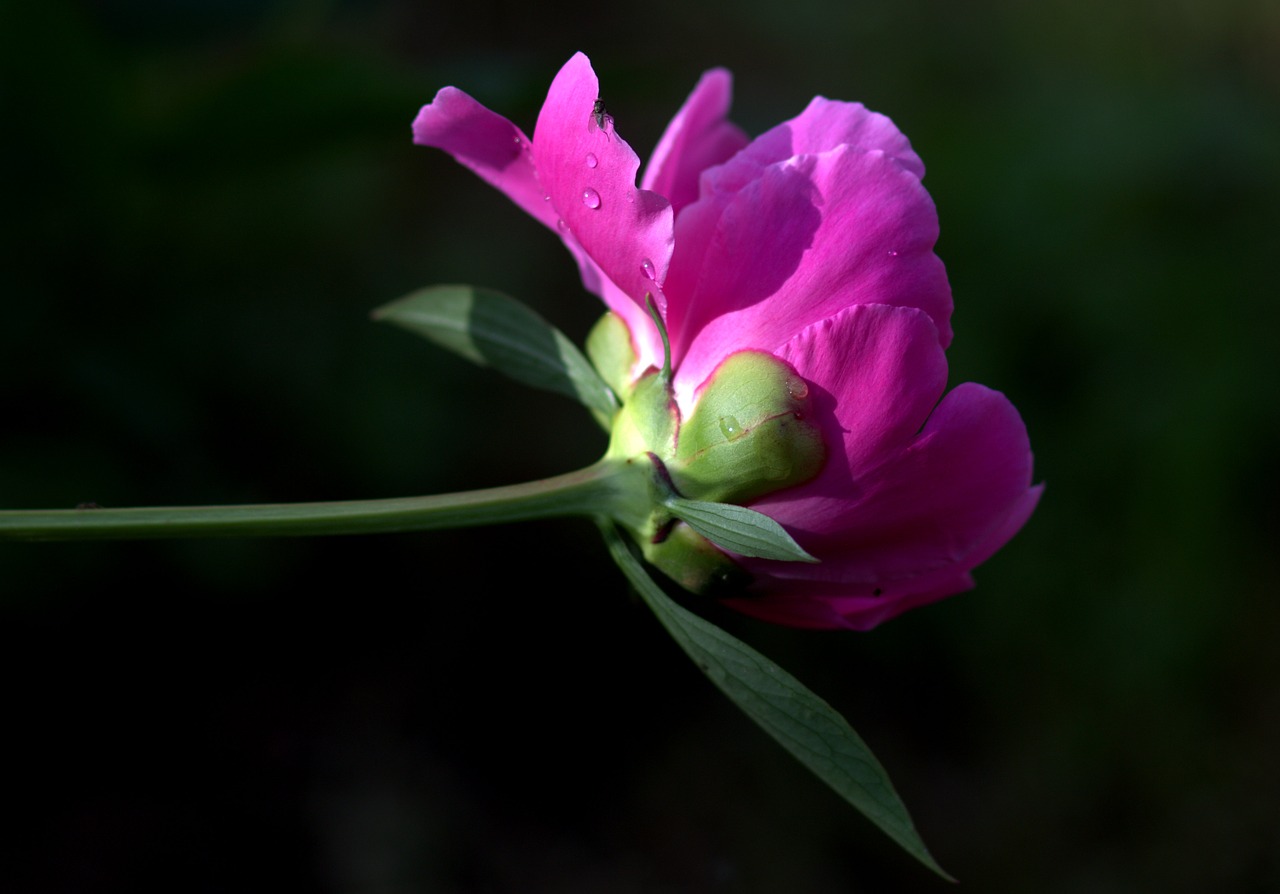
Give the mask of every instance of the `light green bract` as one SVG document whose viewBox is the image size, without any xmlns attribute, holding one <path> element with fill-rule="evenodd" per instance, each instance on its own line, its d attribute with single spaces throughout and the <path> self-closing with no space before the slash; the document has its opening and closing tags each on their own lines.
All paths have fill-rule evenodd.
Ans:
<svg viewBox="0 0 1280 894">
<path fill-rule="evenodd" d="M 783 670 L 727 633 L 675 604 L 653 580 L 618 530 L 622 528 L 647 559 L 675 581 L 698 593 L 740 588 L 748 578 L 731 556 L 752 556 L 784 561 L 814 561 L 774 519 L 736 503 L 810 479 L 825 460 L 821 439 L 807 421 L 808 387 L 787 364 L 769 355 L 745 350 L 728 357 L 703 388 L 689 420 L 682 420 L 671 393 L 669 363 L 633 378 L 635 361 L 626 326 L 610 313 L 596 326 L 588 340 L 589 360 L 561 333 L 519 302 L 495 292 L 462 285 L 424 289 L 380 309 L 373 315 L 522 382 L 569 396 L 582 404 L 611 435 L 605 457 L 586 469 L 540 481 L 464 493 L 381 500 L 275 505 L 0 511 L 0 538 L 36 540 L 352 534 L 422 530 L 575 515 L 596 519 L 616 562 L 670 634 L 724 693 L 807 767 L 923 864 L 948 879 L 924 846 L 882 767 L 843 717 Z"/>
</svg>

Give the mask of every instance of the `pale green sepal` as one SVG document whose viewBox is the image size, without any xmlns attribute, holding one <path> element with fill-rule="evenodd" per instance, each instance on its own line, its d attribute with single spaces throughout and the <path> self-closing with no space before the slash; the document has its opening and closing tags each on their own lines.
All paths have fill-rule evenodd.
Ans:
<svg viewBox="0 0 1280 894">
<path fill-rule="evenodd" d="M 672 396 L 669 384 L 658 372 L 650 371 L 635 382 L 613 424 L 607 456 L 623 458 L 636 457 L 645 454 L 651 454 L 660 458 L 674 452 L 680 421 L 679 410 Z"/>
<path fill-rule="evenodd" d="M 613 312 L 607 312 L 597 321 L 588 334 L 586 341 L 586 353 L 601 377 L 619 397 L 625 400 L 632 386 L 631 377 L 637 358 L 628 326 L 622 318 Z"/>
<path fill-rule="evenodd" d="M 613 558 L 668 632 L 717 687 L 797 759 L 920 862 L 944 878 L 954 881 L 932 858 L 883 768 L 863 741 L 842 716 L 785 670 L 726 632 L 677 605 L 654 583 L 615 526 L 601 521 L 601 528 Z"/>
<path fill-rule="evenodd" d="M 682 520 L 702 536 L 725 549 L 740 555 L 768 559 L 814 563 L 819 561 L 801 548 L 780 524 L 765 514 L 738 505 L 691 500 L 672 495 L 663 500 L 663 505 L 673 516 Z"/>
<path fill-rule="evenodd" d="M 422 289 L 372 312 L 375 320 L 386 321 L 422 336 L 478 364 L 488 366 L 522 383 L 570 396 L 590 410 L 607 431 L 620 403 L 583 354 L 568 338 L 519 301 L 494 291 L 467 285 L 443 285 Z"/>
<path fill-rule="evenodd" d="M 811 480 L 820 472 L 827 455 L 820 429 L 810 421 L 809 385 L 785 361 L 764 352 L 745 350 L 726 357 L 700 389 L 694 411 L 681 425 L 675 456 L 666 463 L 676 489 L 687 497 L 716 502 L 739 503 Z"/>
</svg>

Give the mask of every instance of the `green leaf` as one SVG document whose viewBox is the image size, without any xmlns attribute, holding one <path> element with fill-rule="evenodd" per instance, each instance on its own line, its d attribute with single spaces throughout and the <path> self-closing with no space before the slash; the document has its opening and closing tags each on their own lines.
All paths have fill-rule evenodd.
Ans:
<svg viewBox="0 0 1280 894">
<path fill-rule="evenodd" d="M 787 672 L 733 636 L 675 604 L 653 580 L 633 553 L 625 537 L 611 523 L 601 522 L 601 528 L 614 559 L 669 633 L 717 687 L 809 769 L 919 861 L 944 878 L 954 881 L 931 857 L 881 764 L 844 718 Z"/>
<path fill-rule="evenodd" d="M 391 323 L 422 336 L 482 366 L 488 366 L 524 384 L 567 395 L 591 410 L 606 429 L 619 406 L 617 399 L 586 358 L 569 339 L 521 302 L 495 291 L 464 285 L 441 285 L 420 290 L 374 311 L 374 319 Z"/>
<path fill-rule="evenodd" d="M 690 500 L 670 495 L 663 504 L 674 516 L 684 521 L 698 533 L 719 546 L 743 556 L 814 563 L 819 561 L 801 548 L 779 523 L 760 512 L 732 504 Z"/>
</svg>

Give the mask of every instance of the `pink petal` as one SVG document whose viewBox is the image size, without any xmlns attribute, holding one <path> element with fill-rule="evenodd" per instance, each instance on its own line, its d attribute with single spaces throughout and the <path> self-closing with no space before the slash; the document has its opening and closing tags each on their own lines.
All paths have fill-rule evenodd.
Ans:
<svg viewBox="0 0 1280 894">
<path fill-rule="evenodd" d="M 880 305 L 854 305 L 801 331 L 772 352 L 789 363 L 810 385 L 815 405 L 814 417 L 823 427 L 831 457 L 817 480 L 779 495 L 777 505 L 802 502 L 811 527 L 821 526 L 826 517 L 843 509 L 854 482 L 877 469 L 886 457 L 906 448 L 926 422 L 946 387 L 947 363 L 931 319 L 921 310 Z"/>
<path fill-rule="evenodd" d="M 998 525 L 994 526 L 961 563 L 916 576 L 875 582 L 846 582 L 785 580 L 761 581 L 761 592 L 755 596 L 723 601 L 736 609 L 763 620 L 796 627 L 868 630 L 910 609 L 925 605 L 972 588 L 975 582 L 969 571 L 989 558 L 1021 529 L 1035 508 L 1043 489 L 1042 485 L 1027 490 Z"/>
<path fill-rule="evenodd" d="M 762 575 L 762 590 L 769 591 L 771 580 L 826 582 L 827 596 L 905 598 L 943 591 L 1004 544 L 1025 522 L 1039 497 L 1039 489 L 1030 487 L 1032 460 L 1026 430 L 1015 408 L 1002 394 L 968 382 L 951 391 L 935 409 L 921 433 L 903 450 L 887 453 L 877 466 L 851 478 L 842 492 L 837 488 L 816 502 L 785 493 L 765 498 L 753 505 L 786 526 L 803 546 L 823 561 L 818 566 L 746 560 L 749 568 Z M 846 500 L 843 508 L 820 502 L 829 497 Z"/>
<path fill-rule="evenodd" d="M 868 110 L 860 104 L 815 97 L 800 115 L 775 127 L 756 138 L 745 151 L 736 156 L 720 170 L 708 174 L 709 189 L 735 191 L 756 177 L 759 169 L 801 155 L 821 153 L 840 146 L 848 146 L 867 151 L 880 150 L 919 179 L 924 176 L 924 165 L 910 145 L 909 141 L 886 116 Z"/>
<path fill-rule="evenodd" d="M 671 206 L 660 194 L 635 188 L 639 159 L 629 145 L 617 135 L 609 121 L 599 128 L 593 110 L 599 95 L 598 81 L 585 54 L 578 53 L 566 63 L 554 79 L 534 130 L 533 157 L 542 188 L 575 240 L 604 276 L 641 308 L 646 293 L 652 293 L 661 308 L 664 301 L 660 289 L 667 273 L 673 242 Z"/>
<path fill-rule="evenodd" d="M 702 381 L 725 355 L 744 348 L 769 348 L 783 343 L 810 324 L 857 304 L 881 304 L 920 308 L 934 320 L 942 347 L 950 341 L 951 294 L 942 263 L 933 252 L 938 230 L 935 207 L 917 177 L 882 152 L 839 147 L 823 154 L 802 156 L 762 169 L 759 176 L 734 193 L 714 192 L 686 207 L 678 219 L 676 249 L 666 287 L 673 356 L 686 390 Z"/>
<path fill-rule="evenodd" d="M 749 139 L 738 127 L 727 121 L 732 95 L 732 77 L 726 69 L 713 69 L 704 74 L 659 141 L 648 163 L 641 186 L 665 196 L 670 202 L 677 216 L 683 207 L 698 198 L 698 178 L 705 169 L 724 162 L 749 143 Z"/>
<path fill-rule="evenodd" d="M 423 107 L 413 123 L 414 143 L 440 148 L 504 193 L 532 216 L 554 230 L 556 223 L 556 212 L 546 202 L 528 150 L 529 140 L 520 129 L 505 118 L 489 110 L 464 92 L 453 87 L 445 87 L 438 92 L 432 103 Z"/>
</svg>

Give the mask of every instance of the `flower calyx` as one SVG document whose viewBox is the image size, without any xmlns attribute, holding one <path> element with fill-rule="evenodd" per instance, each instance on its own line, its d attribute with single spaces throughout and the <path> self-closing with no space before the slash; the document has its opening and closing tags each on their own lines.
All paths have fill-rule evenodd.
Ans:
<svg viewBox="0 0 1280 894">
<path fill-rule="evenodd" d="M 646 457 L 652 465 L 652 505 L 647 524 L 632 531 L 648 560 L 687 589 L 702 593 L 723 591 L 745 585 L 750 576 L 721 549 L 677 519 L 667 498 L 742 505 L 767 494 L 810 481 L 821 469 L 828 454 L 820 431 L 812 419 L 810 386 L 788 363 L 768 352 L 746 349 L 727 356 L 697 391 L 691 413 L 684 419 L 673 392 L 669 355 L 660 370 L 651 367 L 632 379 L 636 356 L 625 322 L 608 313 L 588 337 L 588 353 L 598 370 L 623 403 L 614 419 L 608 456 L 635 463 Z"/>
</svg>

